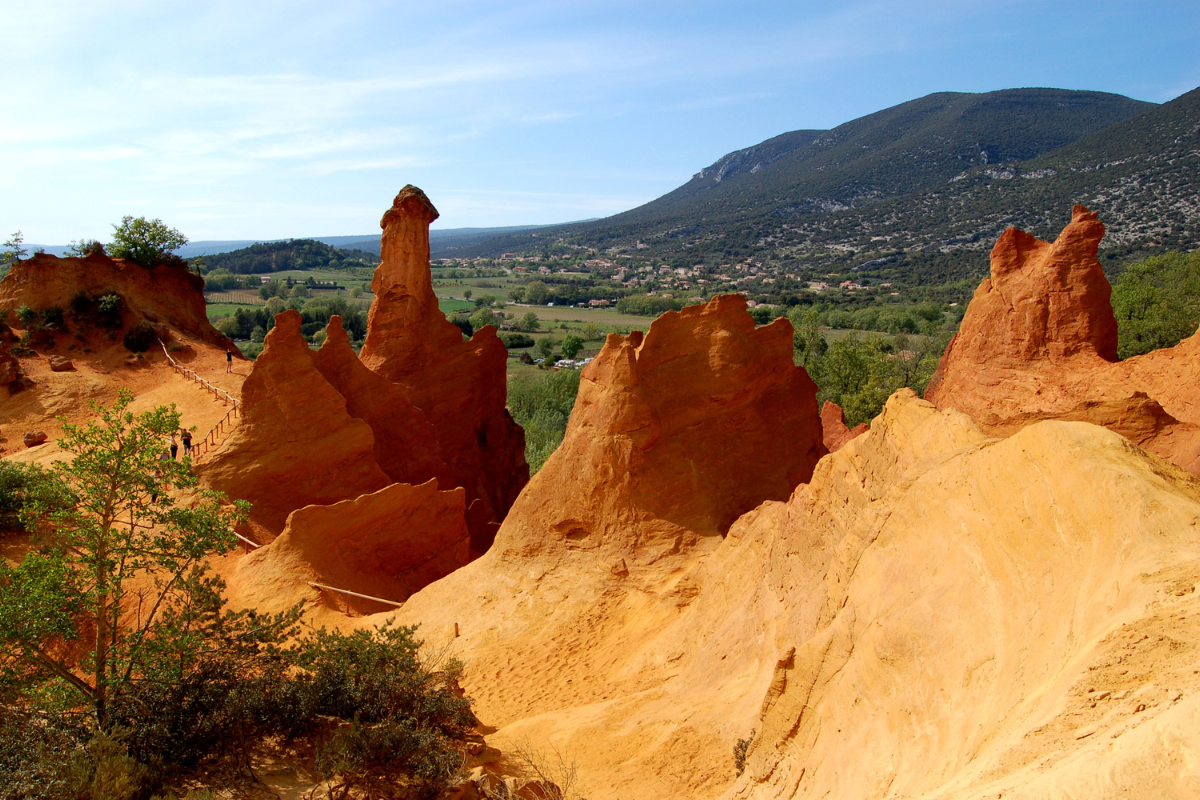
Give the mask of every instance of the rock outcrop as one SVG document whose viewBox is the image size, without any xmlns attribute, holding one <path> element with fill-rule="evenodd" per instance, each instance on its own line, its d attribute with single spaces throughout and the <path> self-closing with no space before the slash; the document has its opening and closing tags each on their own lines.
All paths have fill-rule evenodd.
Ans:
<svg viewBox="0 0 1200 800">
<path fill-rule="evenodd" d="M 532 542 L 526 498 L 555 502 L 551 486 L 580 463 L 555 454 L 517 502 L 489 555 L 416 593 L 396 615 L 435 641 L 448 641 L 469 666 L 463 681 L 481 720 L 500 729 L 488 739 L 503 750 L 525 741 L 572 753 L 588 797 L 745 798 L 1042 796 L 1187 797 L 1195 785 L 1187 764 L 1200 747 L 1200 683 L 1193 666 L 1200 653 L 1200 482 L 1098 426 L 1056 421 L 1030 425 L 1007 440 L 990 439 L 965 413 L 938 410 L 906 390 L 894 396 L 869 430 L 822 460 L 786 502 L 765 502 L 739 518 L 723 537 L 691 559 L 667 553 L 654 562 L 603 552 L 540 519 L 544 546 Z M 622 403 L 595 405 L 592 419 L 639 419 L 620 413 L 643 403 L 627 395 Z M 738 739 L 749 739 L 746 771 L 736 779 L 731 754 Z"/>
<path fill-rule="evenodd" d="M 610 335 L 601 353 L 582 372 L 579 394 L 562 444 L 517 499 L 488 554 L 411 597 L 398 616 L 406 622 L 420 620 L 427 635 L 439 642 L 459 633 L 456 646 L 482 668 L 469 690 L 489 725 L 505 725 L 538 713 L 572 728 L 569 708 L 588 708 L 609 732 L 604 704 L 641 705 L 630 698 L 646 690 L 645 703 L 659 704 L 662 683 L 692 659 L 695 646 L 674 635 L 673 627 L 698 601 L 694 569 L 722 547 L 723 535 L 737 518 L 768 500 L 782 500 L 811 475 L 823 452 L 814 383 L 791 359 L 792 330 L 785 319 L 757 329 L 741 296 L 725 296 L 656 319 L 646 334 Z M 714 751 L 726 758 L 731 742 L 713 742 L 708 729 L 696 740 L 685 711 L 679 737 L 658 719 L 612 751 L 612 758 L 654 758 L 661 777 L 636 792 L 652 796 L 695 796 L 696 789 L 725 783 L 713 773 Z M 691 770 L 702 759 L 705 778 L 690 774 L 665 795 L 662 784 Z M 593 752 L 615 743 L 608 733 L 601 733 Z M 656 742 L 667 742 L 677 758 L 665 758 Z M 731 607 L 724 597 L 712 603 L 713 614 Z M 735 581 L 727 588 L 731 595 L 751 587 Z M 657 756 L 631 755 L 637 749 L 656 750 Z M 631 777 L 617 782 L 628 789 L 638 783 Z"/>
<path fill-rule="evenodd" d="M 831 453 L 835 452 L 852 439 L 868 431 L 870 426 L 866 423 L 861 423 L 851 430 L 846 424 L 843 410 L 838 404 L 826 400 L 822 407 L 820 416 L 822 429 L 822 436 L 823 444 L 827 451 Z"/>
<path fill-rule="evenodd" d="M 465 493 L 462 487 L 440 492 L 435 479 L 418 486 L 396 483 L 375 492 L 333 504 L 300 508 L 290 515 L 282 535 L 240 561 L 234 583 L 238 588 L 237 602 L 264 611 L 279 612 L 301 598 L 316 599 L 322 592 L 308 584 L 318 583 L 385 600 L 402 602 L 414 591 L 450 573 L 469 561 L 469 536 L 465 519 Z M 325 605 L 365 613 L 385 610 L 390 606 L 345 593 L 328 593 Z"/>
<path fill-rule="evenodd" d="M 601 353 L 583 370 L 579 391 L 564 440 L 516 503 L 505 546 L 603 548 L 626 558 L 650 558 L 690 547 L 698 537 L 722 535 L 737 517 L 767 499 L 785 499 L 798 484 L 807 480 L 823 449 L 813 381 L 791 361 L 791 325 L 783 319 L 757 330 L 741 295 L 728 295 L 656 318 L 647 334 L 609 335 Z"/>
<path fill-rule="evenodd" d="M 19 391 L 23 386 L 23 374 L 18 359 L 11 354 L 9 347 L 10 332 L 4 323 L 0 320 L 0 387 L 4 387 L 8 393 Z"/>
<path fill-rule="evenodd" d="M 1014 228 L 1004 232 L 991 252 L 991 276 L 981 283 L 925 394 L 938 408 L 955 408 L 969 414 L 989 431 L 1003 436 L 1041 419 L 1068 419 L 1092 422 L 1116 430 L 1147 449 L 1200 474 L 1200 404 L 1195 387 L 1200 384 L 1200 333 L 1172 348 L 1117 362 L 1116 357 L 1117 328 L 1110 303 L 1111 289 L 1095 256 L 1105 228 L 1094 213 L 1076 205 L 1071 221 L 1054 243 L 1043 242 Z"/>
<path fill-rule="evenodd" d="M 439 214 L 421 190 L 406 185 L 382 219 L 381 265 L 377 268 L 372 285 L 375 296 L 369 315 L 367 336 L 361 352 L 361 362 L 387 380 L 402 384 L 432 425 L 456 485 L 466 488 L 468 502 L 482 501 L 482 517 L 495 522 L 502 520 L 528 479 L 523 433 L 505 409 L 507 351 L 491 326 L 486 326 L 465 342 L 460 329 L 444 318 L 433 290 L 429 261 L 428 227 Z"/>
<path fill-rule="evenodd" d="M 301 317 L 297 311 L 289 310 L 277 315 L 275 325 L 265 338 L 263 351 L 242 386 L 241 420 L 226 441 L 203 466 L 203 474 L 212 487 L 252 503 L 251 519 L 277 536 L 291 512 L 306 505 L 325 505 L 376 491 L 393 482 L 375 459 L 375 437 L 370 424 L 351 415 L 346 400 L 323 376 L 314 363 L 314 357 L 300 331 Z"/>
<path fill-rule="evenodd" d="M 847 446 L 793 500 L 792 536 L 834 531 L 825 515 L 844 502 L 857 522 L 828 554 L 828 567 L 809 573 L 823 584 L 821 614 L 778 635 L 778 656 L 758 714 L 745 772 L 726 798 L 872 796 L 885 786 L 888 796 L 929 797 L 1063 796 L 1186 797 L 1195 783 L 1175 753 L 1195 752 L 1200 742 L 1196 708 L 1173 706 L 1186 671 L 1184 664 L 1197 654 L 1197 625 L 1176 633 L 1169 647 L 1155 636 L 1196 602 L 1175 600 L 1182 575 L 1196 576 L 1200 542 L 1200 484 L 1181 471 L 1151 460 L 1111 432 L 1078 423 L 1042 422 L 1000 442 L 946 435 L 948 419 L 915 401 L 892 399 L 883 417 L 926 432 L 916 453 L 910 433 L 896 440 L 899 451 L 910 451 L 908 469 L 864 472 L 861 467 L 877 447 L 876 430 Z M 863 513 L 864 490 L 886 509 L 883 516 Z M 788 585 L 813 584 L 793 570 Z M 754 536 L 750 519 L 739 535 Z"/>
<path fill-rule="evenodd" d="M 368 424 L 373 431 L 375 460 L 392 481 L 422 485 L 433 476 L 444 490 L 456 485 L 442 455 L 442 451 L 434 430 L 422 411 L 413 404 L 409 392 L 403 385 L 388 380 L 365 367 L 351 347 L 348 335 L 343 328 L 340 316 L 334 315 L 327 326 L 325 341 L 313 357 L 314 366 L 345 400 L 348 414 Z"/>
<path fill-rule="evenodd" d="M 110 294 L 122 297 L 126 311 L 125 328 L 143 320 L 153 324 L 164 324 L 218 347 L 236 349 L 232 342 L 209 323 L 203 293 L 204 279 L 183 267 L 167 263 L 147 269 L 132 262 L 96 253 L 83 257 L 58 257 L 41 253 L 13 264 L 8 274 L 0 283 L 0 319 L 16 324 L 14 312 L 24 304 L 35 310 L 57 307 L 70 316 L 72 300 L 81 292 L 95 298 Z"/>
</svg>

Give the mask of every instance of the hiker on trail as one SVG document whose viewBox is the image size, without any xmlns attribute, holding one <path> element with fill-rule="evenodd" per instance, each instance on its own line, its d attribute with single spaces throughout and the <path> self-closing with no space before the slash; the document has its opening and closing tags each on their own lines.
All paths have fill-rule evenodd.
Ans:
<svg viewBox="0 0 1200 800">
<path fill-rule="evenodd" d="M 231 349 L 227 348 L 226 353 L 227 367 L 226 372 L 231 374 L 232 370 L 233 355 Z"/>
<path fill-rule="evenodd" d="M 160 470 L 154 470 L 149 484 L 151 502 L 156 502 L 158 495 L 158 485 L 160 478 Z"/>
<path fill-rule="evenodd" d="M 169 448 L 170 456 L 171 460 L 176 460 L 178 449 L 178 445 L 174 435 L 170 436 Z"/>
<path fill-rule="evenodd" d="M 165 446 L 159 455 L 158 460 L 163 461 L 167 461 L 171 458 L 169 449 Z"/>
<path fill-rule="evenodd" d="M 182 440 L 185 456 L 192 454 L 192 435 L 190 430 L 185 429 L 182 433 Z"/>
</svg>

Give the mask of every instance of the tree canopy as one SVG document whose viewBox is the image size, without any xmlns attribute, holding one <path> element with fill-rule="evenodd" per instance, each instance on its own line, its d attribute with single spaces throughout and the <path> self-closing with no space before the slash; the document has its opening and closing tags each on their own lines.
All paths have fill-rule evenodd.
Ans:
<svg viewBox="0 0 1200 800">
<path fill-rule="evenodd" d="M 1181 340 L 1194 334 L 1200 321 L 1200 251 L 1188 254 L 1176 252 L 1148 258 L 1132 265 L 1118 278 L 1113 287 L 1112 304 L 1118 327 L 1118 355 L 1122 359 L 1178 344 Z"/>
<path fill-rule="evenodd" d="M 113 241 L 107 248 L 110 255 L 130 260 L 144 267 L 152 267 L 160 263 L 176 250 L 188 243 L 187 237 L 176 229 L 168 227 L 159 219 L 148 220 L 144 217 L 134 217 L 126 215 L 119 224 L 114 225 Z"/>
</svg>

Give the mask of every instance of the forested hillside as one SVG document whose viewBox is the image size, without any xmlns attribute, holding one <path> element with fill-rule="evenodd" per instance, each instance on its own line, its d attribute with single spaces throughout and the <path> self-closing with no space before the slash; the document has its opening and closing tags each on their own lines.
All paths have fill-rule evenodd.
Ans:
<svg viewBox="0 0 1200 800">
<path fill-rule="evenodd" d="M 494 238 L 474 250 L 483 256 L 505 252 L 543 252 L 552 244 L 680 265 L 713 264 L 751 258 L 763 260 L 765 271 L 817 275 L 852 272 L 861 279 L 934 285 L 973 275 L 987 267 L 983 254 L 1003 228 L 1016 224 L 1042 236 L 1053 236 L 1067 220 L 1072 203 L 1089 204 L 1111 228 L 1103 247 L 1110 261 L 1173 248 L 1192 248 L 1200 238 L 1200 207 L 1195 184 L 1200 165 L 1200 89 L 1158 106 L 1110 94 L 1022 88 L 978 95 L 938 93 L 859 119 L 827 132 L 797 131 L 730 154 L 702 171 L 678 189 L 642 207 L 599 221 Z"/>
<path fill-rule="evenodd" d="M 373 268 L 379 264 L 379 256 L 361 250 L 337 248 L 312 239 L 291 239 L 293 240 L 261 243 L 230 252 L 203 256 L 204 269 L 210 271 L 223 270 L 238 274 L 257 274 L 289 270 Z"/>
</svg>

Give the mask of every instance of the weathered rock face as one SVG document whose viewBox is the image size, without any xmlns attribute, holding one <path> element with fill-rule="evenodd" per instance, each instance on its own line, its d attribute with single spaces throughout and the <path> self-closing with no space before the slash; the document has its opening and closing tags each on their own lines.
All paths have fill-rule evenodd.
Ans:
<svg viewBox="0 0 1200 800">
<path fill-rule="evenodd" d="M 861 423 L 853 429 L 849 429 L 845 422 L 844 410 L 838 405 L 830 401 L 826 401 L 823 405 L 821 411 L 822 440 L 827 452 L 834 453 L 852 439 L 868 431 L 870 426 L 866 423 Z"/>
<path fill-rule="evenodd" d="M 726 798 L 870 796 L 886 785 L 888 796 L 960 798 L 1002 796 L 1186 797 L 1196 784 L 1174 754 L 1200 747 L 1199 708 L 1170 707 L 1174 691 L 1153 687 L 1183 680 L 1183 664 L 1195 654 L 1197 625 L 1174 629 L 1175 652 L 1132 644 L 1161 636 L 1196 600 L 1163 604 L 1185 572 L 1193 582 L 1200 535 L 1200 497 L 1196 482 L 1180 471 L 1150 460 L 1119 437 L 1092 425 L 1043 421 L 1005 440 L 970 444 L 949 451 L 927 439 L 920 461 L 876 489 L 888 514 L 870 519 L 835 549 L 824 579 L 825 610 L 810 630 L 780 637 L 779 655 L 757 719 L 745 771 Z M 824 518 L 845 498 L 854 517 L 861 513 L 852 483 L 829 482 L 840 472 L 856 472 L 876 430 L 832 456 L 829 475 L 814 476 L 807 497 L 792 500 L 805 524 L 829 530 Z M 890 402 L 885 417 L 921 411 L 912 400 L 906 410 Z M 941 415 L 927 416 L 924 429 L 934 431 Z"/>
<path fill-rule="evenodd" d="M 695 611 L 699 586 L 691 571 L 722 547 L 722 535 L 735 518 L 769 499 L 786 499 L 798 483 L 809 478 L 823 450 L 813 382 L 791 359 L 792 330 L 785 319 L 757 329 L 741 296 L 726 296 L 658 318 L 646 334 L 610 335 L 601 354 L 582 373 L 580 390 L 563 443 L 517 499 L 488 554 L 411 597 L 399 614 L 405 622 L 421 620 L 436 641 L 451 637 L 458 623 L 459 645 L 477 663 L 491 665 L 469 689 L 488 724 L 502 725 L 540 713 L 563 710 L 557 721 L 571 728 L 571 707 L 594 709 L 608 699 L 625 707 L 640 691 L 663 714 L 660 685 L 689 659 L 696 646 L 671 632 L 681 617 Z M 685 711 L 674 737 L 659 717 L 611 752 L 612 758 L 646 758 L 633 752 L 656 750 L 658 779 L 636 793 L 663 797 L 662 787 L 704 760 L 703 777 L 692 774 L 674 784 L 674 796 L 695 797 L 697 787 L 724 783 L 712 770 L 716 751 L 725 760 L 732 742 L 714 741 L 707 726 L 698 736 Z M 760 585 L 740 582 L 727 587 L 731 594 Z M 724 598 L 711 604 L 713 613 L 731 608 Z M 592 752 L 615 744 L 605 735 Z M 677 757 L 663 759 L 663 740 Z M 632 776 L 622 784 L 627 789 L 638 782 Z"/>
<path fill-rule="evenodd" d="M 247 556 L 237 567 L 238 602 L 265 611 L 280 611 L 302 598 L 315 598 L 320 592 L 307 584 L 311 581 L 382 599 L 401 602 L 418 589 L 446 575 L 469 561 L 469 536 L 465 519 L 464 489 L 439 491 L 435 479 L 418 486 L 396 483 L 375 492 L 333 504 L 307 506 L 293 511 L 282 534 L 273 542 Z M 326 598 L 332 606 L 362 612 L 386 611 L 387 605 L 341 593 Z"/>
<path fill-rule="evenodd" d="M 376 461 L 392 481 L 421 485 L 431 478 L 436 478 L 443 489 L 453 488 L 454 480 L 445 462 L 434 430 L 422 411 L 413 404 L 408 390 L 402 385 L 388 380 L 366 368 L 354 352 L 339 316 L 334 315 L 327 326 L 325 343 L 313 356 L 314 367 L 344 397 L 349 415 L 368 423 L 374 434 L 374 452 Z"/>
<path fill-rule="evenodd" d="M 960 800 L 985 796 L 1189 797 L 1196 786 L 1183 754 L 1200 749 L 1200 680 L 1193 671 L 1200 654 L 1200 483 L 1099 426 L 1054 421 L 1032 425 L 1006 440 L 991 439 L 963 413 L 944 411 L 901 390 L 866 432 L 823 460 L 786 502 L 766 502 L 738 519 L 717 546 L 667 572 L 656 562 L 612 558 L 577 538 L 546 535 L 549 546 L 506 547 L 532 495 L 554 499 L 541 475 L 579 462 L 551 459 L 516 504 L 490 554 L 416 594 L 396 615 L 435 640 L 450 640 L 468 666 L 463 682 L 481 719 L 501 729 L 488 740 L 504 750 L 520 741 L 547 742 L 573 754 L 589 797 L 764 798 L 903 796 Z M 745 774 L 735 780 L 730 755 L 736 740 L 751 736 Z M 603 419 L 636 421 L 639 402 L 628 396 Z"/>
<path fill-rule="evenodd" d="M 215 329 L 208 321 L 201 277 L 182 267 L 163 265 L 148 269 L 127 261 L 98 254 L 80 258 L 38 254 L 29 259 L 15 263 L 0 284 L 0 319 L 16 322 L 11 313 L 24 304 L 35 310 L 56 306 L 67 312 L 73 298 L 81 291 L 96 297 L 114 293 L 122 297 L 132 322 L 144 319 L 151 323 L 165 324 L 217 346 L 234 348 L 232 341 Z"/>
<path fill-rule="evenodd" d="M 212 487 L 252 502 L 251 519 L 277 535 L 291 511 L 307 505 L 324 505 L 378 490 L 392 482 L 374 458 L 375 438 L 370 425 L 350 414 L 345 398 L 318 371 L 311 351 L 300 332 L 301 316 L 290 309 L 276 316 L 276 323 L 264 341 L 264 349 L 242 387 L 242 419 L 228 439 L 203 466 L 203 473 Z"/>
<path fill-rule="evenodd" d="M 1012 228 L 1003 234 L 992 251 L 992 276 L 981 283 L 925 394 L 938 408 L 955 408 L 969 414 L 992 433 L 1007 434 L 1042 419 L 1068 419 L 1093 422 L 1118 431 L 1145 448 L 1192 470 L 1200 457 L 1200 401 L 1194 387 L 1200 384 L 1200 333 L 1174 348 L 1116 362 L 1117 329 L 1109 300 L 1111 289 L 1095 256 L 1104 228 L 1095 214 L 1076 205 L 1071 222 L 1053 244 Z"/>
<path fill-rule="evenodd" d="M 482 500 L 487 520 L 501 521 L 528 478 L 523 433 L 505 410 L 507 352 L 491 326 L 484 327 L 469 341 L 463 341 L 460 329 L 445 319 L 433 291 L 429 263 L 428 226 L 439 215 L 422 191 L 406 185 L 382 219 L 382 262 L 373 279 L 374 301 L 370 311 L 366 341 L 361 352 L 362 363 L 386 379 L 403 385 L 432 425 L 456 484 L 466 488 L 468 501 Z"/>
<path fill-rule="evenodd" d="M 562 444 L 514 506 L 512 525 L 501 529 L 505 545 L 612 549 L 625 557 L 652 558 L 687 547 L 699 537 L 723 534 L 734 519 L 765 500 L 786 498 L 799 483 L 807 480 L 823 450 L 813 382 L 791 359 L 791 325 L 784 319 L 757 330 L 741 295 L 728 295 L 657 318 L 647 334 L 609 335 L 603 351 L 583 370 L 578 397 Z"/>
<path fill-rule="evenodd" d="M 0 387 L 4 387 L 5 391 L 9 393 L 21 390 L 23 377 L 19 361 L 10 353 L 8 340 L 10 332 L 5 324 L 0 319 Z"/>
</svg>

